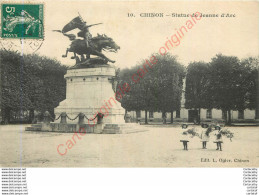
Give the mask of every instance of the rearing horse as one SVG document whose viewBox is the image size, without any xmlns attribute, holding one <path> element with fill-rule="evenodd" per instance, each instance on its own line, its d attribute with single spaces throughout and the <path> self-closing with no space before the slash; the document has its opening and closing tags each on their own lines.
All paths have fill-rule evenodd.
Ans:
<svg viewBox="0 0 259 195">
<path fill-rule="evenodd" d="M 86 58 L 90 58 L 90 55 L 93 55 L 98 56 L 110 62 L 114 63 L 116 61 L 111 60 L 105 56 L 102 52 L 102 50 L 105 50 L 111 52 L 117 52 L 118 48 L 119 49 L 121 48 L 114 42 L 112 38 L 108 37 L 105 35 L 99 35 L 97 36 L 92 38 L 91 40 L 88 48 L 86 47 L 86 43 L 84 40 L 78 39 L 73 40 L 69 48 L 67 48 L 66 53 L 65 55 L 62 55 L 62 57 L 67 57 L 68 52 L 73 52 L 74 54 L 74 56 L 70 58 L 73 59 L 77 58 L 76 54 L 80 55 L 82 60 L 85 59 L 84 56 L 85 55 L 88 57 Z"/>
</svg>

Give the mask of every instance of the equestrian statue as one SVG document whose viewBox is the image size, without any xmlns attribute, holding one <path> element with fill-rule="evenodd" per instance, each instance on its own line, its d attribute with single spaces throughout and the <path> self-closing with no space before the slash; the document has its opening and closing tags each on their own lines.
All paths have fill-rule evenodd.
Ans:
<svg viewBox="0 0 259 195">
<path fill-rule="evenodd" d="M 116 52 L 121 48 L 113 41 L 113 39 L 103 34 L 102 35 L 98 34 L 94 37 L 91 36 L 93 35 L 89 32 L 89 28 L 93 26 L 103 24 L 101 23 L 89 25 L 84 21 L 80 15 L 74 19 L 64 26 L 62 30 L 53 30 L 59 32 L 68 37 L 71 42 L 70 47 L 66 49 L 66 53 L 61 57 L 67 57 L 68 52 L 73 52 L 73 56 L 70 58 L 76 60 L 76 64 L 75 67 L 85 67 L 96 64 L 106 64 L 109 62 L 114 63 L 114 61 L 105 56 L 101 51 Z M 78 38 L 73 34 L 66 34 L 70 31 L 76 29 L 81 30 L 77 34 Z M 91 55 L 97 56 L 99 57 L 91 58 Z"/>
</svg>

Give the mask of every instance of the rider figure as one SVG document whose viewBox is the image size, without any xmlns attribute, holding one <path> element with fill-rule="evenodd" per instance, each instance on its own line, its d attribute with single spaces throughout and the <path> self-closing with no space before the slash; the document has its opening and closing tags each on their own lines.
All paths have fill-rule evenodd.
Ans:
<svg viewBox="0 0 259 195">
<path fill-rule="evenodd" d="M 82 29 L 78 34 L 78 36 L 84 38 L 86 45 L 87 48 L 91 47 L 89 45 L 89 43 L 92 37 L 92 35 L 89 31 L 89 27 L 93 26 L 91 25 L 86 25 L 86 22 L 84 22 Z"/>
<path fill-rule="evenodd" d="M 90 25 L 87 25 L 86 21 L 85 23 L 84 21 L 80 29 L 81 31 L 77 34 L 79 38 L 80 37 L 84 38 L 86 45 L 87 49 L 88 48 L 90 47 L 89 43 L 90 43 L 92 38 L 92 34 L 89 32 L 89 28 L 96 25 L 103 24 L 101 23 L 94 24 Z"/>
</svg>

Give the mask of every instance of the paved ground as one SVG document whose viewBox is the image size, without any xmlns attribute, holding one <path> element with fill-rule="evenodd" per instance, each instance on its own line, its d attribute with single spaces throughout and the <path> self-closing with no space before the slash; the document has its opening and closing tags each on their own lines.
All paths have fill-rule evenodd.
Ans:
<svg viewBox="0 0 259 195">
<path fill-rule="evenodd" d="M 149 130 L 149 131 L 127 134 L 106 135 L 104 134 L 86 134 L 72 146 L 72 148 L 67 150 L 66 154 L 62 156 L 57 153 L 57 146 L 62 143 L 64 146 L 60 148 L 61 152 L 65 151 L 66 144 L 67 140 L 72 140 L 73 134 L 59 133 L 35 132 L 24 132 L 25 125 L 11 125 L 7 126 L 0 126 L 0 166 L 5 167 L 14 166 L 35 167 L 259 167 L 259 127 L 230 127 L 229 129 L 234 132 L 234 137 L 232 142 L 224 138 L 223 151 L 215 151 L 216 147 L 212 137 L 207 146 L 207 150 L 201 149 L 201 143 L 198 137 L 191 139 L 189 145 L 189 151 L 184 151 L 180 139 L 182 131 L 180 127 L 150 125 L 141 127 Z M 200 162 L 205 158 L 210 160 L 210 162 Z M 234 162 L 236 158 L 244 162 Z M 226 160 L 230 162 L 223 162 Z M 212 162 L 214 160 L 218 162 Z"/>
</svg>

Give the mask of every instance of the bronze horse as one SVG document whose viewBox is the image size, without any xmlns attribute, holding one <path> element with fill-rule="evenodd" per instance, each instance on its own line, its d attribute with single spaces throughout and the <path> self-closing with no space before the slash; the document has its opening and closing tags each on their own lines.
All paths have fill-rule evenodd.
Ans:
<svg viewBox="0 0 259 195">
<path fill-rule="evenodd" d="M 76 59 L 77 64 L 78 63 L 80 62 L 79 59 L 76 54 L 80 55 L 81 57 L 81 62 L 85 60 L 84 54 L 85 55 L 86 55 L 88 59 L 90 59 L 90 55 L 93 55 L 98 56 L 102 58 L 107 61 L 114 63 L 116 61 L 111 60 L 105 56 L 102 52 L 102 50 L 104 50 L 112 52 L 117 52 L 118 48 L 119 50 L 121 48 L 114 42 L 112 38 L 110 38 L 105 35 L 99 35 L 97 36 L 92 38 L 90 41 L 89 47 L 87 49 L 85 40 L 80 39 L 76 39 L 72 41 L 70 46 L 71 47 L 67 48 L 66 53 L 65 55 L 62 55 L 62 57 L 67 57 L 68 52 L 73 52 L 74 54 L 74 56 L 70 58 L 72 59 Z"/>
</svg>

